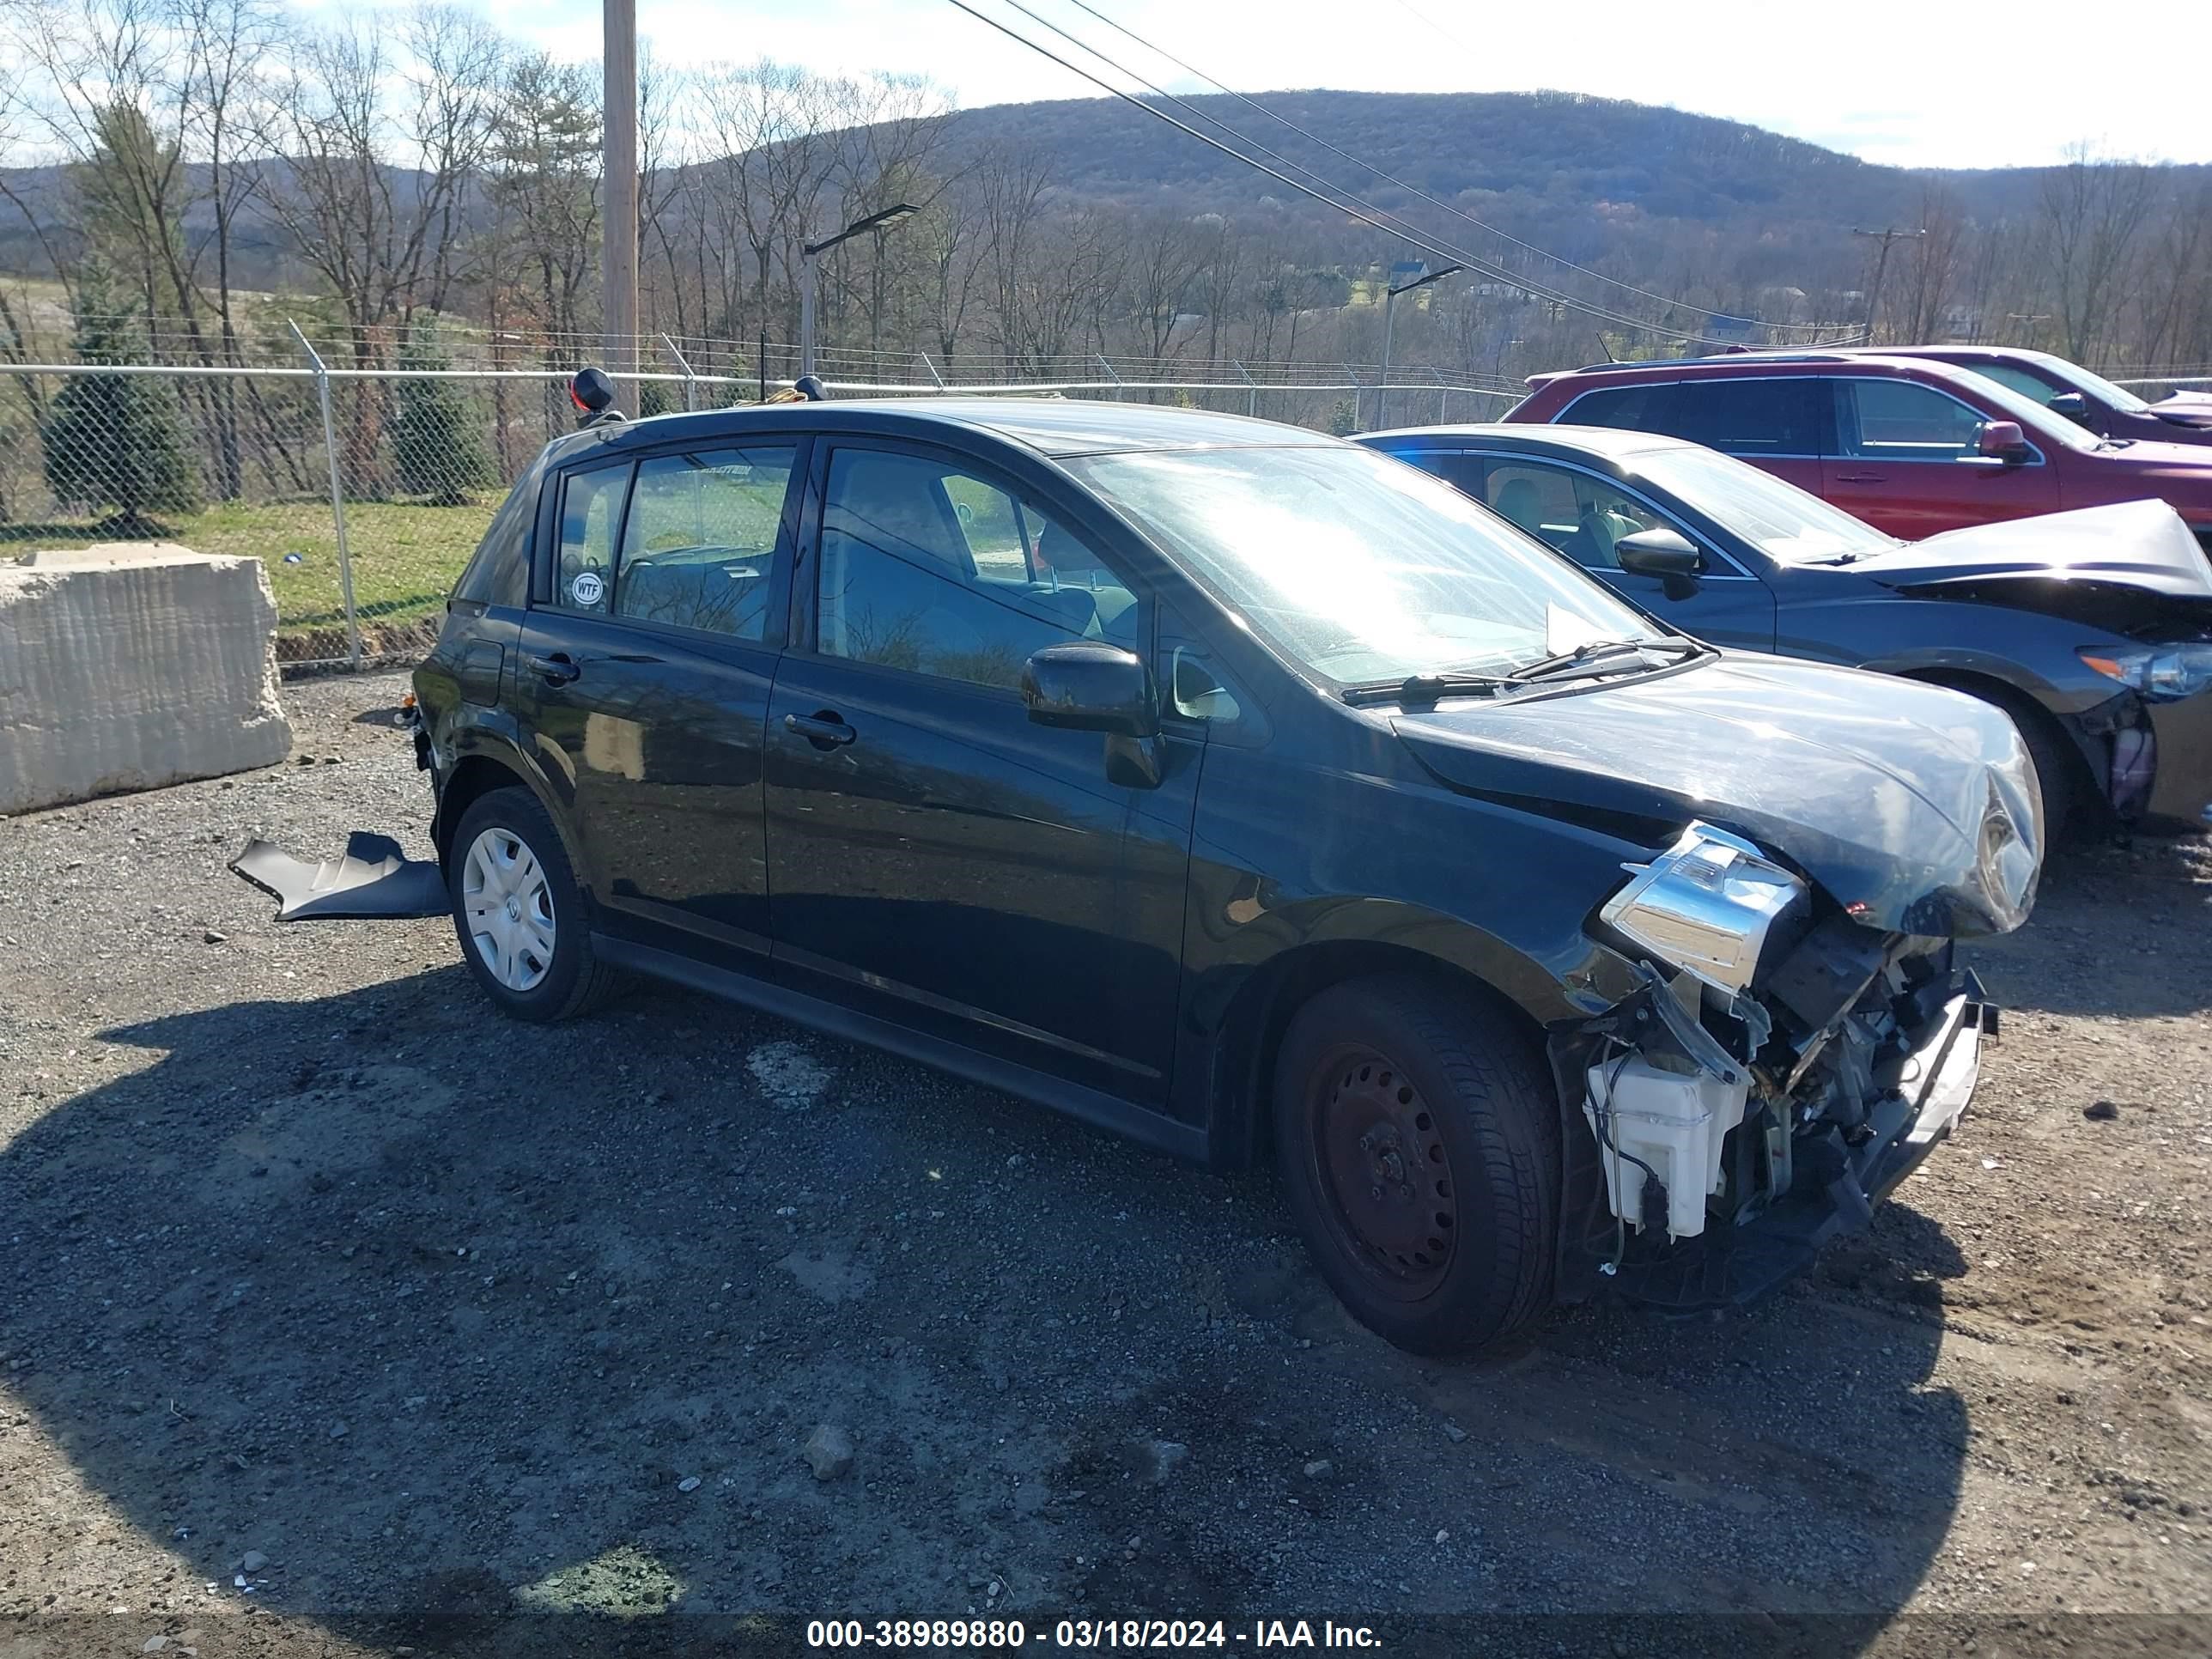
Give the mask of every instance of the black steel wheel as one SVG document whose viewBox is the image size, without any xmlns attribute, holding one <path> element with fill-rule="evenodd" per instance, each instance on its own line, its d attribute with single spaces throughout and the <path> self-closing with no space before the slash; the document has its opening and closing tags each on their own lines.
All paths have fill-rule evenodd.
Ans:
<svg viewBox="0 0 2212 1659">
<path fill-rule="evenodd" d="M 1351 981 L 1320 992 L 1291 1020 L 1278 1054 L 1274 1099 L 1277 1158 L 1287 1198 L 1319 1268 L 1354 1316 L 1397 1346 L 1424 1353 L 1468 1352 L 1498 1344 L 1520 1330 L 1548 1307 L 1556 1231 L 1559 1133 L 1555 1097 L 1531 1042 L 1493 1006 L 1422 978 L 1391 976 Z"/>
<path fill-rule="evenodd" d="M 1372 1274 L 1378 1293 L 1414 1303 L 1431 1293 L 1447 1278 L 1454 1253 L 1458 1202 L 1448 1152 L 1436 1119 L 1404 1067 L 1367 1043 L 1352 1041 L 1322 1057 L 1308 1078 L 1314 1095 L 1306 1115 L 1314 1163 L 1342 1249 Z"/>
</svg>

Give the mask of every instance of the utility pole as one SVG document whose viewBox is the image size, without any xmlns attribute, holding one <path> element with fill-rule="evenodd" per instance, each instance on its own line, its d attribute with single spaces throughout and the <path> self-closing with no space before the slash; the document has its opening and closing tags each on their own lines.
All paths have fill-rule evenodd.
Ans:
<svg viewBox="0 0 2212 1659">
<path fill-rule="evenodd" d="M 638 145 L 635 0 L 604 0 L 604 117 L 603 152 L 605 210 L 603 226 L 603 319 L 605 369 L 615 382 L 617 406 L 631 416 L 637 412 L 637 360 L 639 264 L 637 228 Z"/>
<path fill-rule="evenodd" d="M 1892 245 L 1896 240 L 1924 237 L 1925 228 L 1903 229 L 1890 228 L 1875 231 L 1854 228 L 1853 235 L 1880 240 L 1881 246 L 1874 276 L 1868 295 L 1868 314 L 1863 344 L 1872 345 L 1879 300 Z"/>
</svg>

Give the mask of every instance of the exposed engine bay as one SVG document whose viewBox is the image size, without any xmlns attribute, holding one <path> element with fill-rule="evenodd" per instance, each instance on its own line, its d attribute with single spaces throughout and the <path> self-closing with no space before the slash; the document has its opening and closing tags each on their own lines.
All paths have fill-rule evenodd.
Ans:
<svg viewBox="0 0 2212 1659">
<path fill-rule="evenodd" d="M 1554 1036 L 1551 1052 L 1562 1096 L 1582 1121 L 1571 1130 L 1559 1285 L 1570 1296 L 1609 1279 L 1638 1298 L 1686 1310 L 1748 1301 L 1798 1270 L 1830 1237 L 1866 1224 L 1873 1208 L 1955 1125 L 1974 1086 L 1981 1036 L 1996 1035 L 1998 1014 L 1972 974 L 1954 969 L 1952 941 L 1867 926 L 1746 839 L 1699 823 L 1623 886 L 1601 909 L 1600 925 L 1637 957 L 1640 988 L 1602 1015 Z"/>
</svg>

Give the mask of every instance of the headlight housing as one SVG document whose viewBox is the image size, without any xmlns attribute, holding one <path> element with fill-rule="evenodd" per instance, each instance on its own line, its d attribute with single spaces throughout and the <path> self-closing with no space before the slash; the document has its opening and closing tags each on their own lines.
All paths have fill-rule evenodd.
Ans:
<svg viewBox="0 0 2212 1659">
<path fill-rule="evenodd" d="M 1765 856 L 1754 844 L 1707 823 L 1693 823 L 1668 850 L 1645 866 L 1629 866 L 1632 878 L 1601 908 L 1601 921 L 1656 958 L 1730 994 L 1746 989 L 1757 969 L 1766 939 L 1781 916 L 1808 897 L 1804 882 Z"/>
<path fill-rule="evenodd" d="M 2112 651 L 2083 647 L 2076 653 L 2084 664 L 2100 674 L 2132 689 L 2150 702 L 2176 701 L 2212 689 L 2212 641 L 2128 647 Z"/>
</svg>

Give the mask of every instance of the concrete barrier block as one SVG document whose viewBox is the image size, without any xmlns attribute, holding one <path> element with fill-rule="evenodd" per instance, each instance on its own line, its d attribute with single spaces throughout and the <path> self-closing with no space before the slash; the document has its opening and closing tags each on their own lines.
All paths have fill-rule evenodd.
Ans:
<svg viewBox="0 0 2212 1659">
<path fill-rule="evenodd" d="M 171 543 L 134 543 L 35 553 L 0 563 L 0 814 L 280 763 L 290 750 L 291 730 L 280 704 L 274 647 L 276 603 L 259 560 L 200 554 Z"/>
</svg>

